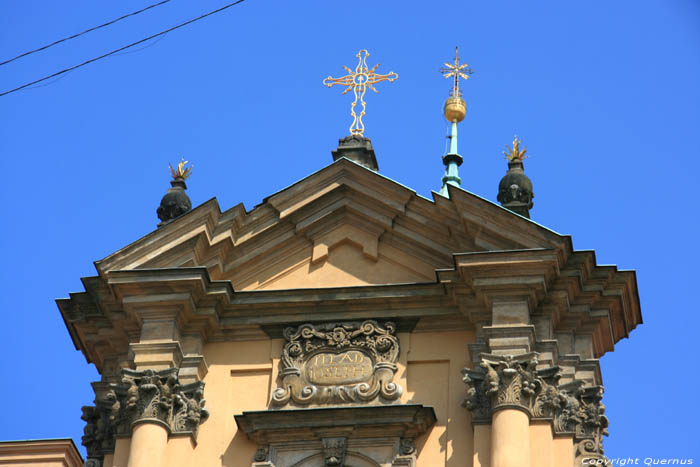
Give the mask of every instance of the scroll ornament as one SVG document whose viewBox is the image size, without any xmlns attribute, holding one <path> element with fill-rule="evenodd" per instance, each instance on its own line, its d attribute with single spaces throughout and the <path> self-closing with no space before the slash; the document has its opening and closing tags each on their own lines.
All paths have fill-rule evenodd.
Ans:
<svg viewBox="0 0 700 467">
<path fill-rule="evenodd" d="M 284 336 L 287 342 L 283 349 L 281 360 L 281 385 L 273 392 L 272 401 L 273 405 L 281 406 L 292 403 L 302 406 L 313 404 L 366 402 L 378 398 L 388 401 L 398 400 L 402 392 L 401 386 L 391 381 L 398 368 L 399 342 L 395 335 L 395 325 L 389 321 L 381 325 L 372 319 L 362 322 L 331 323 L 319 325 L 305 324 L 298 327 L 285 329 Z"/>
</svg>

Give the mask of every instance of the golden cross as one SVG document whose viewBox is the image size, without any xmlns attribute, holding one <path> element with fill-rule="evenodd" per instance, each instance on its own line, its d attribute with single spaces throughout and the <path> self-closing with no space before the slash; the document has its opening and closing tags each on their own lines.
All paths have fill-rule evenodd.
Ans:
<svg viewBox="0 0 700 467">
<path fill-rule="evenodd" d="M 365 93 L 368 88 L 378 93 L 373 85 L 382 81 L 387 81 L 391 82 L 395 81 L 398 77 L 397 73 L 391 72 L 385 75 L 373 73 L 380 65 L 378 64 L 369 70 L 366 64 L 366 59 L 369 55 L 368 51 L 363 49 L 356 55 L 359 60 L 358 64 L 354 72 L 346 66 L 342 67 L 348 72 L 348 75 L 338 78 L 327 77 L 322 83 L 328 87 L 335 85 L 342 85 L 347 87 L 342 94 L 346 94 L 352 88 L 355 98 L 351 105 L 351 114 L 354 119 L 350 127 L 350 133 L 353 134 L 363 135 L 364 129 L 362 118 L 365 114 L 366 104 L 364 100 Z M 359 99 L 362 109 L 359 115 L 354 111 Z"/>
<path fill-rule="evenodd" d="M 452 91 L 452 95 L 456 97 L 460 97 L 459 82 L 460 77 L 466 80 L 469 78 L 469 75 L 473 74 L 473 70 L 469 68 L 467 63 L 461 65 L 459 64 L 458 47 L 456 49 L 454 63 L 446 62 L 444 67 L 439 70 L 444 76 L 446 78 L 454 77 L 454 82 Z"/>
</svg>

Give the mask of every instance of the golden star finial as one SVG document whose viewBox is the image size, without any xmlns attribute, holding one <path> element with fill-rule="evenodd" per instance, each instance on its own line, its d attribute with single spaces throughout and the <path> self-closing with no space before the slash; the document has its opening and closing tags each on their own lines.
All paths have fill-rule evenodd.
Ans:
<svg viewBox="0 0 700 467">
<path fill-rule="evenodd" d="M 189 161 L 184 160 L 184 157 L 182 157 L 181 162 L 178 163 L 177 168 L 178 169 L 174 169 L 170 163 L 169 166 L 173 179 L 177 179 L 179 178 L 185 180 L 190 176 L 194 166 L 186 167 L 185 166 Z"/>
<path fill-rule="evenodd" d="M 454 78 L 453 88 L 451 92 L 451 96 L 460 97 L 459 82 L 460 77 L 467 80 L 473 71 L 467 63 L 460 65 L 457 46 L 456 48 L 454 63 L 446 62 L 444 67 L 439 70 L 447 78 Z"/>
<path fill-rule="evenodd" d="M 517 135 L 514 138 L 512 145 L 512 148 L 506 145 L 507 151 L 502 152 L 509 161 L 513 161 L 517 160 L 521 161 L 528 157 L 525 155 L 527 151 L 526 147 L 524 145 L 521 150 L 520 146 L 523 140 L 518 140 Z"/>
<path fill-rule="evenodd" d="M 363 135 L 364 129 L 362 118 L 365 114 L 366 104 L 363 99 L 368 87 L 376 93 L 378 92 L 373 85 L 382 81 L 387 81 L 391 82 L 395 81 L 398 77 L 397 73 L 391 72 L 385 75 L 373 73 L 380 65 L 378 64 L 369 70 L 366 64 L 366 59 L 369 55 L 368 51 L 363 49 L 356 55 L 359 60 L 358 64 L 354 72 L 346 66 L 342 67 L 349 73 L 341 78 L 333 78 L 329 75 L 322 83 L 328 87 L 335 85 L 342 85 L 347 87 L 342 94 L 346 94 L 349 90 L 353 90 L 355 98 L 351 105 L 351 114 L 354 120 L 350 127 L 350 133 L 353 134 Z M 355 109 L 358 101 L 362 104 L 362 109 L 359 115 L 356 114 Z"/>
</svg>

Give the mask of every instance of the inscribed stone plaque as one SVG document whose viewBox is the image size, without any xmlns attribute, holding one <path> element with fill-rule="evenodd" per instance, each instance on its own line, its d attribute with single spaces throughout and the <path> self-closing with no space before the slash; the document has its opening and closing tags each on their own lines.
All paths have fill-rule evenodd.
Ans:
<svg viewBox="0 0 700 467">
<path fill-rule="evenodd" d="M 306 378 L 311 384 L 326 385 L 346 384 L 363 382 L 369 379 L 373 371 L 372 359 L 364 352 L 352 350 L 335 354 L 324 352 L 316 354 L 306 363 Z"/>
<path fill-rule="evenodd" d="M 377 321 L 368 320 L 363 322 L 350 322 L 315 325 L 305 324 L 296 328 L 288 328 L 283 332 L 286 340 L 281 360 L 280 385 L 273 393 L 272 404 L 280 406 L 290 404 L 305 406 L 311 404 L 362 403 L 374 400 L 391 401 L 398 399 L 403 389 L 392 381 L 397 369 L 396 363 L 399 352 L 399 342 L 395 334 L 395 326 L 390 321 L 381 325 Z"/>
</svg>

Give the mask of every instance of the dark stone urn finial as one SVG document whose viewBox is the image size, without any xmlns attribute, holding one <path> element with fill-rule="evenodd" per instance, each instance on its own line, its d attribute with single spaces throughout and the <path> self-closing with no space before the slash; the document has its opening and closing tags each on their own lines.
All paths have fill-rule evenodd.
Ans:
<svg viewBox="0 0 700 467">
<path fill-rule="evenodd" d="M 497 198 L 502 206 L 524 217 L 530 218 L 529 211 L 533 206 L 532 200 L 534 197 L 532 181 L 524 174 L 523 161 L 526 157 L 527 148 L 521 147 L 522 141 L 515 136 L 511 148 L 506 145 L 507 151 L 502 152 L 508 160 L 508 170 L 505 176 L 501 179 Z"/>
<path fill-rule="evenodd" d="M 499 190 L 497 198 L 502 206 L 516 213 L 525 217 L 530 218 L 529 210 L 533 207 L 533 201 L 534 195 L 532 182 L 524 173 L 523 164 L 522 160 L 516 159 L 508 162 L 508 170 L 505 176 L 501 180 L 499 184 Z"/>
<path fill-rule="evenodd" d="M 183 157 L 176 170 L 170 166 L 173 179 L 171 182 L 171 187 L 163 197 L 157 210 L 157 215 L 161 222 L 157 225 L 159 227 L 186 213 L 192 209 L 191 201 L 185 191 L 187 188 L 185 181 L 191 173 L 193 167 L 185 168 L 186 162 Z"/>
<path fill-rule="evenodd" d="M 334 161 L 344 157 L 360 164 L 374 171 L 378 171 L 378 166 L 376 157 L 370 139 L 358 134 L 353 134 L 340 139 L 337 149 L 331 151 Z"/>
</svg>

